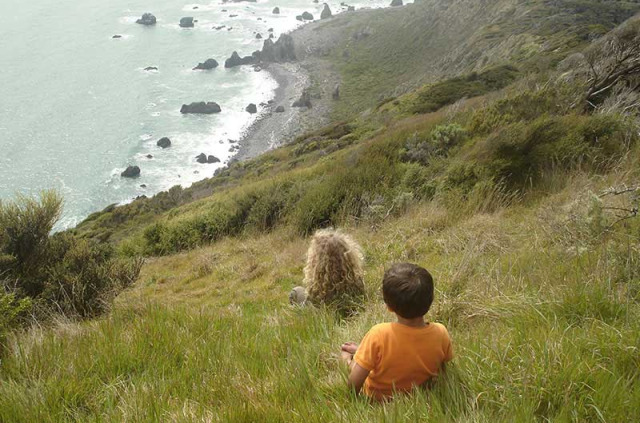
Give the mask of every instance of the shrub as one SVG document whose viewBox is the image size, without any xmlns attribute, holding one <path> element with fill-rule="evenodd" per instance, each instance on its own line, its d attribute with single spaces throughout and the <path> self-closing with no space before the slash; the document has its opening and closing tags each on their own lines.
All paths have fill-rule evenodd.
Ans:
<svg viewBox="0 0 640 423">
<path fill-rule="evenodd" d="M 0 291 L 0 356 L 6 347 L 6 337 L 11 331 L 18 327 L 21 321 L 29 312 L 32 306 L 32 301 L 28 298 L 17 299 L 15 294 L 8 294 L 1 290 Z"/>
<path fill-rule="evenodd" d="M 450 150 L 464 141 L 467 135 L 466 131 L 458 124 L 454 123 L 446 125 L 438 125 L 432 130 L 428 137 L 421 137 L 417 132 L 406 141 L 405 149 L 402 153 L 402 160 L 408 162 L 416 162 L 427 165 L 433 157 L 444 157 L 448 155 Z"/>
</svg>

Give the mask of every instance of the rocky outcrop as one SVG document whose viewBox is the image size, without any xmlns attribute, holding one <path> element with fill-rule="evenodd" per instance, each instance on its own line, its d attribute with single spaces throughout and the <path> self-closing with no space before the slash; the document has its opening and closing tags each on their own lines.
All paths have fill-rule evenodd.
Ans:
<svg viewBox="0 0 640 423">
<path fill-rule="evenodd" d="M 280 10 L 279 7 L 275 7 L 272 12 L 274 14 L 280 14 Z"/>
<path fill-rule="evenodd" d="M 221 112 L 221 107 L 217 103 L 213 102 L 194 102 L 188 105 L 184 103 L 180 109 L 180 113 L 187 114 L 212 114 Z"/>
<path fill-rule="evenodd" d="M 302 93 L 301 97 L 292 104 L 292 107 L 305 107 L 310 108 L 312 107 L 311 98 L 310 92 L 306 89 L 305 88 Z"/>
<path fill-rule="evenodd" d="M 283 113 L 285 110 L 284 106 L 280 105 L 281 106 L 277 106 L 275 110 L 276 113 Z"/>
<path fill-rule="evenodd" d="M 112 38 L 113 39 L 118 39 L 122 38 L 122 35 L 116 34 L 117 35 L 113 35 Z"/>
<path fill-rule="evenodd" d="M 301 16 L 303 20 L 314 20 L 314 18 L 312 14 L 308 12 L 304 11 Z"/>
<path fill-rule="evenodd" d="M 321 15 L 320 14 L 321 19 L 326 19 L 332 17 L 332 13 L 330 9 L 328 4 L 325 3 L 324 5 L 324 9 L 322 10 Z"/>
<path fill-rule="evenodd" d="M 259 33 L 257 33 L 255 37 L 257 39 L 261 39 L 264 37 Z"/>
<path fill-rule="evenodd" d="M 184 17 L 180 19 L 179 26 L 183 28 L 189 28 L 194 27 L 194 18 L 192 17 Z"/>
<path fill-rule="evenodd" d="M 390 6 L 395 7 L 399 6 L 403 6 L 403 1 L 401 0 L 392 0 Z"/>
<path fill-rule="evenodd" d="M 208 155 L 208 156 L 203 153 L 202 153 L 197 156 L 196 157 L 196 161 L 199 163 L 204 164 L 208 164 L 217 163 L 221 161 L 216 157 L 212 155 Z"/>
<path fill-rule="evenodd" d="M 257 113 L 257 106 L 253 103 L 251 103 L 244 109 L 251 114 L 253 114 Z"/>
<path fill-rule="evenodd" d="M 210 70 L 215 68 L 219 65 L 217 61 L 213 59 L 209 58 L 211 59 L 207 59 L 205 62 L 199 63 L 195 68 L 194 66 L 193 70 Z"/>
<path fill-rule="evenodd" d="M 149 26 L 151 25 L 155 25 L 157 21 L 155 16 L 153 14 L 149 13 L 144 13 L 141 18 L 137 19 L 136 23 Z"/>
<path fill-rule="evenodd" d="M 125 171 L 121 172 L 121 177 L 130 178 L 140 177 L 141 172 L 140 168 L 137 166 L 128 166 Z"/>
<path fill-rule="evenodd" d="M 293 38 L 290 34 L 282 34 L 275 43 L 270 39 L 265 40 L 263 44 L 263 48 L 259 55 L 261 61 L 278 63 L 296 60 L 295 48 Z"/>
<path fill-rule="evenodd" d="M 163 137 L 157 141 L 157 146 L 163 148 L 163 149 L 167 148 L 171 146 L 171 142 L 169 138 L 167 137 Z"/>
<path fill-rule="evenodd" d="M 234 51 L 229 59 L 225 60 L 225 68 L 230 68 L 243 65 L 248 65 L 255 64 L 257 61 L 256 53 L 252 56 L 240 57 L 238 53 Z"/>
<path fill-rule="evenodd" d="M 302 15 L 297 15 L 296 18 L 296 20 L 301 21 L 303 21 Z"/>
<path fill-rule="evenodd" d="M 157 71 L 158 69 L 158 68 L 154 66 L 150 66 L 143 69 L 146 71 Z"/>
</svg>

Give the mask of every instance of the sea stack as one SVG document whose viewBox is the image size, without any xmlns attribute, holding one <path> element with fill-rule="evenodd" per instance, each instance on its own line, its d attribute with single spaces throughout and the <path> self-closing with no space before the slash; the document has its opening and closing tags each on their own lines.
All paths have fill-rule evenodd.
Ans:
<svg viewBox="0 0 640 423">
<path fill-rule="evenodd" d="M 204 62 L 199 63 L 196 67 L 193 68 L 193 70 L 210 70 L 215 68 L 219 65 L 217 61 L 216 60 L 209 58 L 211 59 L 208 59 Z"/>
<path fill-rule="evenodd" d="M 140 168 L 137 166 L 128 166 L 125 171 L 121 172 L 121 177 L 130 178 L 140 177 L 141 172 Z"/>
<path fill-rule="evenodd" d="M 272 12 L 274 14 L 280 14 L 280 10 L 279 7 L 275 7 Z"/>
<path fill-rule="evenodd" d="M 257 113 L 257 106 L 253 103 L 251 103 L 244 109 L 251 114 L 253 114 Z"/>
<path fill-rule="evenodd" d="M 136 22 L 136 23 L 148 26 L 157 24 L 156 23 L 156 17 L 151 13 L 144 13 L 141 18 L 139 18 Z"/>
<path fill-rule="evenodd" d="M 189 28 L 194 27 L 194 18 L 192 17 L 184 17 L 180 19 L 180 21 L 179 26 L 183 28 Z"/>
<path fill-rule="evenodd" d="M 401 0 L 392 0 L 390 6 L 395 7 L 399 6 L 403 6 L 403 1 Z"/>
<path fill-rule="evenodd" d="M 163 148 L 163 149 L 167 148 L 171 146 L 171 142 L 169 138 L 168 137 L 164 137 L 157 141 L 157 146 Z"/>
<path fill-rule="evenodd" d="M 326 19 L 332 17 L 332 13 L 328 4 L 326 2 L 324 5 L 324 8 L 321 13 L 321 19 Z"/>
<path fill-rule="evenodd" d="M 184 103 L 180 109 L 180 113 L 185 114 L 212 114 L 221 112 L 221 107 L 217 103 L 213 102 L 194 102 L 188 105 Z"/>
</svg>

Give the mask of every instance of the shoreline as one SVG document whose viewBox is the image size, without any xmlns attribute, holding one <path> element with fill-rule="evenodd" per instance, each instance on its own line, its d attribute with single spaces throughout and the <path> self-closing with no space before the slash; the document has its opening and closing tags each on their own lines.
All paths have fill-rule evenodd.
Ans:
<svg viewBox="0 0 640 423">
<path fill-rule="evenodd" d="M 309 85 L 310 77 L 308 73 L 298 61 L 288 63 L 270 63 L 261 70 L 267 72 L 277 83 L 272 103 L 265 106 L 264 110 L 255 122 L 251 124 L 239 141 L 240 151 L 230 160 L 229 164 L 238 161 L 248 160 L 287 143 L 295 137 L 305 131 L 303 121 L 308 109 L 291 107 L 292 103 L 299 98 L 305 88 Z M 286 111 L 276 114 L 275 109 L 279 106 L 283 106 Z"/>
</svg>

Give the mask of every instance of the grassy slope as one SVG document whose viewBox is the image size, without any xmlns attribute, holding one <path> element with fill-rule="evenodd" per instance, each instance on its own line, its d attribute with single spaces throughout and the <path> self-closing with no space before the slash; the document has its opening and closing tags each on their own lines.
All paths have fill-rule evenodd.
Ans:
<svg viewBox="0 0 640 423">
<path fill-rule="evenodd" d="M 36 329 L 15 336 L 10 353 L 0 362 L 0 421 L 208 421 L 235 422 L 258 421 L 448 421 L 627 421 L 637 415 L 640 335 L 640 222 L 631 219 L 603 232 L 616 218 L 592 195 L 614 185 L 636 184 L 640 176 L 637 165 L 640 155 L 636 145 L 619 164 L 603 172 L 552 168 L 519 203 L 509 205 L 498 195 L 487 208 L 454 196 L 411 204 L 402 214 L 343 221 L 342 227 L 363 245 L 366 255 L 367 304 L 363 313 L 348 321 L 340 321 L 328 310 L 289 308 L 285 293 L 301 281 L 307 240 L 286 220 L 265 234 L 252 229 L 209 246 L 149 260 L 136 287 L 122 295 L 110 316 L 87 323 L 63 323 L 52 329 Z M 379 285 L 384 266 L 400 259 L 416 262 L 434 271 L 438 296 L 428 318 L 445 323 L 453 335 L 457 357 L 451 373 L 429 393 L 419 392 L 384 406 L 373 406 L 347 396 L 344 371 L 335 360 L 336 347 L 345 340 L 358 340 L 372 324 L 389 319 L 380 300 Z M 310 176 L 335 173 L 336 163 L 350 165 L 358 154 L 394 151 L 413 133 L 424 134 L 451 116 L 443 112 L 388 121 L 383 112 L 396 113 L 396 106 L 387 104 L 381 114 L 357 123 L 356 137 L 332 154 L 335 139 L 303 141 L 238 166 L 203 184 L 215 188 L 217 194 L 166 212 L 160 219 L 170 222 L 195 218 L 208 212 L 214 204 L 285 177 L 309 180 Z M 154 203 L 150 200 L 95 217 L 79 231 L 97 236 L 109 230 L 114 240 L 128 237 L 157 215 L 158 202 L 166 202 L 166 209 L 179 203 L 184 192 L 172 192 Z M 479 169 L 483 156 L 506 130 L 488 137 L 478 135 L 456 152 L 446 172 L 468 159 Z M 532 132 L 556 128 L 558 120 L 530 123 Z M 605 207 L 628 206 L 622 196 L 603 199 Z M 480 100 L 467 102 L 465 108 L 484 106 Z M 505 128 L 514 131 L 527 125 L 516 123 Z M 576 118 L 569 115 L 559 122 L 571 124 Z M 240 185 L 230 194 L 222 187 Z"/>
<path fill-rule="evenodd" d="M 136 287 L 122 296 L 113 313 L 104 319 L 83 324 L 64 324 L 54 330 L 34 330 L 22 337 L 2 364 L 0 383 L 0 420 L 9 422 L 52 421 L 203 421 L 239 422 L 412 421 L 422 417 L 438 421 L 532 421 L 539 417 L 560 421 L 626 421 L 636 413 L 640 397 L 638 378 L 640 335 L 638 221 L 598 240 L 589 236 L 589 192 L 639 177 L 636 168 L 594 181 L 578 174 L 559 192 L 532 205 L 463 217 L 432 205 L 416 206 L 405 215 L 372 228 L 363 225 L 346 228 L 365 248 L 368 299 L 365 313 L 341 323 L 329 311 L 291 308 L 286 304 L 286 290 L 300 281 L 306 241 L 282 229 L 268 235 L 225 240 L 211 247 L 151 261 Z M 372 324 L 389 319 L 380 300 L 379 283 L 385 262 L 411 260 L 430 268 L 436 277 L 437 297 L 429 318 L 445 323 L 452 333 L 457 356 L 451 373 L 432 392 L 418 393 L 385 406 L 371 406 L 347 396 L 344 371 L 335 360 L 336 347 L 345 340 L 358 340 Z"/>
</svg>

